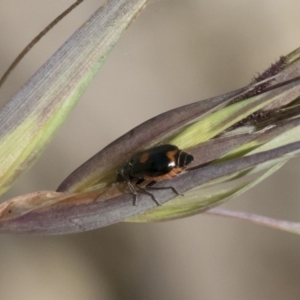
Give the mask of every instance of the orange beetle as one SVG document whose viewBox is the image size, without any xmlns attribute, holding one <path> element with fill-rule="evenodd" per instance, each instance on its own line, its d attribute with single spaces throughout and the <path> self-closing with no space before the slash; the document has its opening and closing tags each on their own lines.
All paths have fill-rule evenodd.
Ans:
<svg viewBox="0 0 300 300">
<path fill-rule="evenodd" d="M 136 188 L 142 193 L 148 194 L 154 201 L 157 205 L 161 205 L 154 195 L 147 190 L 152 189 L 172 189 L 176 194 L 181 195 L 174 187 L 162 187 L 158 188 L 152 187 L 153 183 L 170 179 L 176 176 L 181 172 L 193 161 L 194 157 L 191 155 L 181 150 L 175 145 L 166 144 L 158 146 L 139 152 L 131 157 L 118 171 L 117 178 L 117 182 L 126 182 L 129 188 L 134 195 L 133 205 L 137 205 L 137 192 Z M 139 186 L 143 182 L 149 182 L 143 187 Z M 136 180 L 134 185 L 132 184 L 132 180 Z"/>
</svg>

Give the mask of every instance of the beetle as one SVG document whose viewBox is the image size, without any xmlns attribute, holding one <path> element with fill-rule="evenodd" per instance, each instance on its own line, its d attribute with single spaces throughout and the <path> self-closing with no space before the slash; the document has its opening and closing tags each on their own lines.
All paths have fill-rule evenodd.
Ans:
<svg viewBox="0 0 300 300">
<path fill-rule="evenodd" d="M 134 196 L 133 205 L 137 205 L 137 189 L 142 193 L 149 195 L 158 206 L 162 204 L 155 198 L 153 194 L 148 191 L 150 189 L 172 189 L 176 194 L 181 195 L 174 187 L 153 187 L 151 186 L 157 182 L 171 179 L 180 173 L 194 160 L 193 156 L 179 149 L 177 146 L 169 144 L 164 144 L 136 153 L 123 165 L 118 170 L 116 181 L 119 182 L 126 182 L 130 190 Z M 145 187 L 140 186 L 143 182 L 146 183 Z"/>
</svg>

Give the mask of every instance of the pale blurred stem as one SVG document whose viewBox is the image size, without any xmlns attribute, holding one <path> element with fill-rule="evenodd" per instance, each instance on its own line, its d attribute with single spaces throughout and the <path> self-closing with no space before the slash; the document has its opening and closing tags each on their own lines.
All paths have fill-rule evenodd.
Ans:
<svg viewBox="0 0 300 300">
<path fill-rule="evenodd" d="M 271 218 L 255 214 L 245 212 L 228 210 L 219 208 L 214 208 L 204 212 L 207 214 L 215 215 L 219 216 L 228 217 L 245 220 L 249 221 L 258 225 L 263 225 L 271 228 L 283 230 L 292 233 L 300 234 L 300 223 L 298 222 L 292 222 L 281 220 Z"/>
<path fill-rule="evenodd" d="M 38 43 L 43 36 L 44 36 L 58 23 L 68 14 L 80 4 L 85 0 L 78 0 L 70 6 L 56 18 L 49 24 L 31 41 L 29 43 L 20 53 L 11 64 L 9 67 L 0 79 L 0 89 L 10 74 L 15 68 L 19 63 L 32 48 L 34 45 Z"/>
</svg>

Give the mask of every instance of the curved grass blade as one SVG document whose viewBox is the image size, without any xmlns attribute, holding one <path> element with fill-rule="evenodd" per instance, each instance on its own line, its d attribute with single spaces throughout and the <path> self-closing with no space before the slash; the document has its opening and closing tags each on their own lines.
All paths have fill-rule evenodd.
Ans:
<svg viewBox="0 0 300 300">
<path fill-rule="evenodd" d="M 0 205 L 0 232 L 21 233 L 62 234 L 89 230 L 113 224 L 129 218 L 153 208 L 156 204 L 146 195 L 139 195 L 139 199 L 138 206 L 132 206 L 132 194 L 124 194 L 124 184 L 117 184 L 95 191 L 70 195 L 58 193 L 59 201 L 52 200 L 54 204 L 44 207 L 40 207 L 25 213 L 14 214 L 14 209 L 18 209 L 19 205 L 24 206 L 24 202 L 32 200 L 23 198 L 22 203 L 14 201 L 15 208 L 10 204 L 13 200 L 8 201 Z M 158 186 L 169 186 L 170 184 L 182 192 L 186 192 L 191 189 L 216 179 L 248 169 L 265 162 L 274 160 L 289 155 L 289 156 L 300 150 L 300 141 L 272 150 L 236 159 L 216 165 L 211 165 L 184 173 L 180 176 L 166 182 L 159 183 Z M 154 192 L 163 204 L 174 197 L 174 194 L 168 190 L 159 190 Z M 13 217 L 8 217 L 11 213 Z"/>
<path fill-rule="evenodd" d="M 281 87 L 275 88 L 275 89 L 231 105 L 219 110 L 185 129 L 185 130 L 174 138 L 166 142 L 177 145 L 183 149 L 191 147 L 204 142 L 221 133 L 234 124 L 255 112 L 260 110 L 270 104 L 278 101 L 278 99 L 283 99 L 293 101 L 300 93 L 300 80 L 298 79 Z"/>
<path fill-rule="evenodd" d="M 7 191 L 15 181 L 38 157 L 57 129 L 62 123 L 81 96 L 121 35 L 145 5 L 146 0 L 111 0 L 104 6 L 97 10 L 93 16 L 80 28 L 68 40 L 36 73 L 12 98 L 0 111 L 0 163 L 0 195 Z"/>
</svg>

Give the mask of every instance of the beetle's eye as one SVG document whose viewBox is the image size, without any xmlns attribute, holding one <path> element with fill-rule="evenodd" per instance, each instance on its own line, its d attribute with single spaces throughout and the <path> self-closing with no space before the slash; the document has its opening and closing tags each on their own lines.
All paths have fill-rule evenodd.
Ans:
<svg viewBox="0 0 300 300">
<path fill-rule="evenodd" d="M 190 164 L 194 159 L 194 157 L 193 156 L 188 154 L 186 158 L 186 165 Z"/>
<path fill-rule="evenodd" d="M 195 158 L 191 155 L 183 152 L 184 153 L 181 153 L 179 160 L 179 166 L 182 167 L 186 166 L 191 163 L 194 159 Z"/>
</svg>

